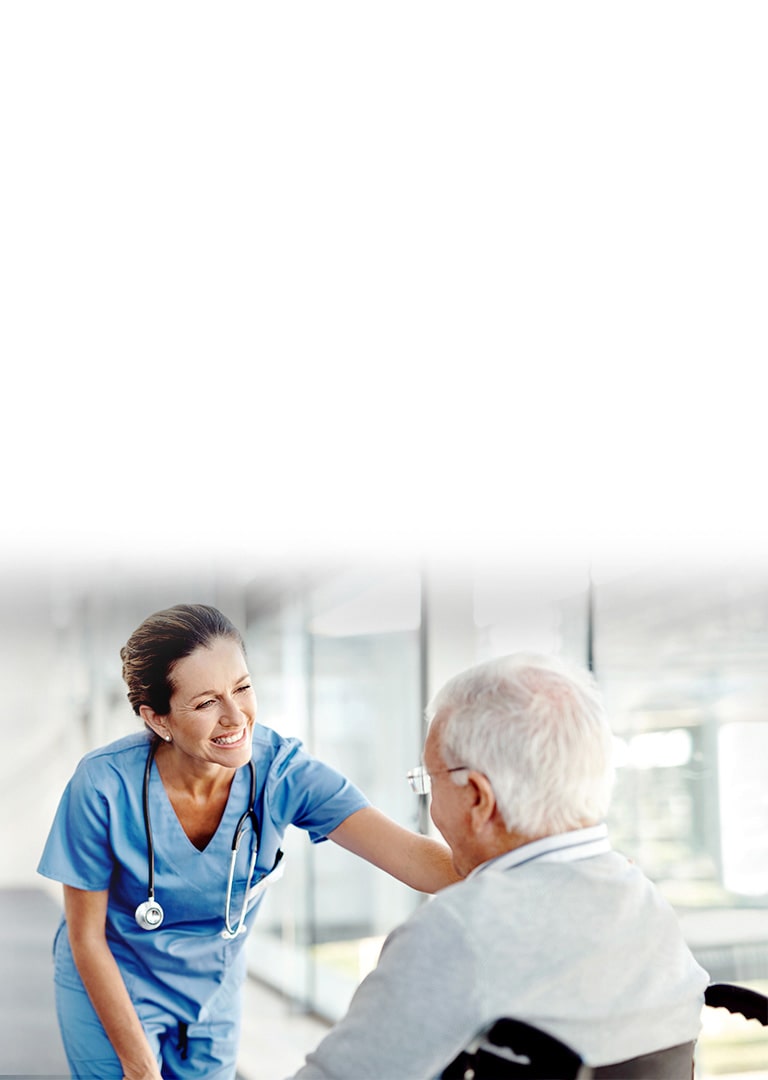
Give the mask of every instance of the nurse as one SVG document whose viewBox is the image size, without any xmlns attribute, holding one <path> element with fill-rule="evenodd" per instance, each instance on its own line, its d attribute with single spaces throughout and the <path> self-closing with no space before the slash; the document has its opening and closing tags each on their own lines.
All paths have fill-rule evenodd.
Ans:
<svg viewBox="0 0 768 1080">
<path fill-rule="evenodd" d="M 129 701 L 146 728 L 85 755 L 64 791 L 37 871 L 64 884 L 64 916 L 54 944 L 56 1003 L 62 1039 L 73 1076 L 98 1080 L 158 1080 L 162 1077 L 234 1080 L 240 1029 L 240 992 L 245 973 L 244 943 L 267 886 L 281 872 L 281 840 L 288 824 L 305 829 L 314 843 L 329 838 L 421 892 L 434 892 L 457 879 L 446 846 L 403 828 L 369 805 L 364 795 L 343 776 L 306 753 L 299 742 L 256 723 L 257 706 L 240 633 L 220 611 L 204 605 L 178 605 L 146 618 L 120 652 Z"/>
</svg>

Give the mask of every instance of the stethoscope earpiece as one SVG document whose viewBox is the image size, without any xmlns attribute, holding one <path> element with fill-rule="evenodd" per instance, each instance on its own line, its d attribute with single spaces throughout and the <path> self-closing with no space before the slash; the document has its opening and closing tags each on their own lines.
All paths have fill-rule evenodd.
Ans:
<svg viewBox="0 0 768 1080">
<path fill-rule="evenodd" d="M 142 929 L 149 930 L 154 930 L 160 926 L 164 917 L 164 913 L 161 905 L 151 898 L 139 905 L 135 912 L 135 918 L 137 923 Z"/>
</svg>

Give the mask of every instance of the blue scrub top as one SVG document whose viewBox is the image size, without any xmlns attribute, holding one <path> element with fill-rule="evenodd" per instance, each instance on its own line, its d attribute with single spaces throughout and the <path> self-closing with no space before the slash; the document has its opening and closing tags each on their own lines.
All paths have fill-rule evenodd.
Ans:
<svg viewBox="0 0 768 1080">
<path fill-rule="evenodd" d="M 181 1021 L 196 1022 L 207 1002 L 227 977 L 241 978 L 244 965 L 240 955 L 247 933 L 226 941 L 223 937 L 227 879 L 234 831 L 241 815 L 248 807 L 251 774 L 247 765 L 237 769 L 219 828 L 204 850 L 198 850 L 183 832 L 154 764 L 150 774 L 149 802 L 155 860 L 155 897 L 164 909 L 164 921 L 157 930 L 143 931 L 135 921 L 136 906 L 148 898 L 148 855 L 142 801 L 144 771 L 150 746 L 150 735 L 141 731 L 86 754 L 64 791 L 38 867 L 38 873 L 72 887 L 92 891 L 109 890 L 106 935 L 134 1002 L 144 999 L 165 1007 Z M 253 731 L 253 761 L 256 771 L 256 810 L 261 836 L 253 879 L 245 881 L 255 838 L 249 825 L 240 844 L 231 903 L 233 926 L 238 920 L 244 892 L 271 872 L 287 825 L 305 828 L 313 842 L 320 842 L 352 813 L 369 805 L 365 796 L 338 772 L 307 754 L 299 741 L 257 724 Z M 59 929 L 56 946 L 56 979 L 65 986 L 82 987 L 66 937 Z M 251 901 L 245 921 L 249 930 L 262 899 L 263 891 Z"/>
</svg>

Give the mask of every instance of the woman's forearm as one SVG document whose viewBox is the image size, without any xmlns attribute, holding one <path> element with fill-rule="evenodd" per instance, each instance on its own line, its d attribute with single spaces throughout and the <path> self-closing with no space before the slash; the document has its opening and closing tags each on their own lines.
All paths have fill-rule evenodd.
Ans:
<svg viewBox="0 0 768 1080">
<path fill-rule="evenodd" d="M 105 939 L 103 943 L 83 942 L 79 947 L 72 943 L 73 958 L 92 1004 L 122 1065 L 126 1080 L 160 1080 L 160 1071 L 125 985 L 118 967 Z"/>
<path fill-rule="evenodd" d="M 161 1080 L 160 1071 L 105 935 L 106 893 L 92 893 L 65 887 L 65 907 L 68 933 L 74 961 L 86 990 L 108 1038 L 123 1067 L 125 1080 Z"/>
<path fill-rule="evenodd" d="M 420 892 L 433 893 L 450 884 L 457 882 L 460 878 L 453 865 L 450 849 L 444 843 L 403 828 L 372 806 L 355 812 L 329 835 L 330 839 L 389 873 Z"/>
</svg>

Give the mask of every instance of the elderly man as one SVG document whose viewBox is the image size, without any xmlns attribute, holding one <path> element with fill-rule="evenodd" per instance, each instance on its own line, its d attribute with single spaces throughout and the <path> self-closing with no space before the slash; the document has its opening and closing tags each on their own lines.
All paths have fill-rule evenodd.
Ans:
<svg viewBox="0 0 768 1080">
<path fill-rule="evenodd" d="M 452 850 L 455 867 L 464 880 L 441 891 L 387 938 L 377 967 L 358 988 L 346 1016 L 309 1056 L 297 1076 L 304 1080 L 422 1080 L 436 1076 L 481 1031 L 500 1017 L 513 1017 L 541 1028 L 573 1047 L 590 1066 L 613 1064 L 697 1039 L 707 974 L 694 960 L 682 938 L 674 912 L 636 865 L 610 848 L 605 819 L 613 781 L 612 737 L 595 684 L 588 673 L 548 657 L 516 655 L 484 663 L 452 678 L 432 700 L 422 766 L 409 775 L 416 792 L 432 792 L 431 817 Z"/>
</svg>

